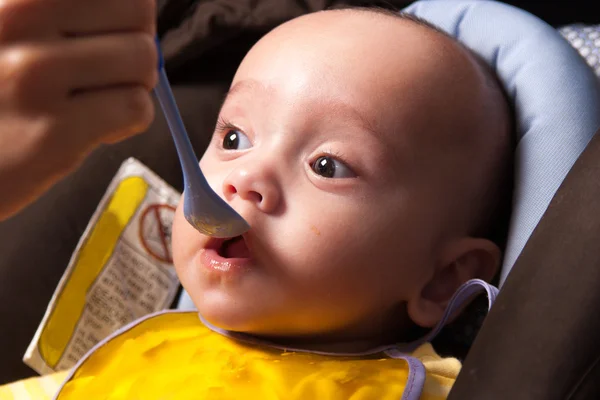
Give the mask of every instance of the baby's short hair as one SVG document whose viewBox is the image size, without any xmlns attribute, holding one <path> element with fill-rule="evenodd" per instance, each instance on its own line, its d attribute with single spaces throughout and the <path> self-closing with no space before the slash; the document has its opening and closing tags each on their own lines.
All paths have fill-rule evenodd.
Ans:
<svg viewBox="0 0 600 400">
<path fill-rule="evenodd" d="M 403 20 L 412 22 L 435 31 L 451 39 L 455 40 L 452 36 L 448 34 L 443 30 L 434 24 L 416 15 L 393 9 L 390 9 L 377 6 L 355 6 L 341 5 L 339 6 L 335 6 L 330 9 L 334 10 L 338 10 L 359 11 L 372 13 L 389 16 Z"/>
</svg>

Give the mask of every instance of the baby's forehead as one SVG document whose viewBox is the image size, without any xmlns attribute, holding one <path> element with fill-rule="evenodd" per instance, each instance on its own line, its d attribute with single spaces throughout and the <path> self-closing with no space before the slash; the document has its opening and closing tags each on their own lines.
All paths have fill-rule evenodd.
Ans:
<svg viewBox="0 0 600 400">
<path fill-rule="evenodd" d="M 242 62 L 238 75 L 249 70 L 252 65 L 271 70 L 273 66 L 291 68 L 294 64 L 305 69 L 318 68 L 323 72 L 360 69 L 371 70 L 372 74 L 387 72 L 386 77 L 391 84 L 394 76 L 401 80 L 406 79 L 406 71 L 402 69 L 402 65 L 418 65 L 420 69 L 413 69 L 409 72 L 431 72 L 432 68 L 449 71 L 456 71 L 456 69 L 442 67 L 465 58 L 461 47 L 445 35 L 411 17 L 401 17 L 375 12 L 348 10 L 332 10 L 305 15 L 283 24 L 268 34 L 255 45 Z M 298 79 L 293 73 L 299 71 L 292 68 L 285 79 Z M 337 78 L 345 79 L 344 73 Z"/>
<path fill-rule="evenodd" d="M 393 84 L 393 72 L 397 71 L 397 79 L 407 79 L 406 72 L 399 63 L 405 65 L 417 65 L 422 68 L 409 71 L 415 73 L 419 71 L 432 73 L 432 69 L 436 67 L 435 75 L 454 72 L 461 69 L 453 68 L 451 64 L 464 63 L 469 56 L 467 51 L 450 37 L 425 21 L 409 15 L 366 9 L 344 9 L 319 12 L 305 15 L 283 24 L 264 37 L 252 50 L 244 60 L 241 67 L 242 72 L 249 62 L 280 65 L 293 62 L 306 68 L 317 68 L 334 70 L 342 64 L 349 69 L 371 67 L 373 74 L 387 70 L 389 83 Z M 294 75 L 290 74 L 287 79 L 295 79 Z"/>
<path fill-rule="evenodd" d="M 249 53 L 240 66 L 233 83 L 233 90 L 241 82 L 253 81 L 268 89 L 269 103 L 262 106 L 274 111 L 273 106 L 282 102 L 295 103 L 297 112 L 323 109 L 339 103 L 349 105 L 381 131 L 422 131 L 439 129 L 440 121 L 451 127 L 451 122 L 474 111 L 466 106 L 477 101 L 481 77 L 476 64 L 466 50 L 445 35 L 430 27 L 420 20 L 361 10 L 336 10 L 305 15 L 282 25 L 262 39 Z M 250 103 L 257 98 L 246 98 Z"/>
</svg>

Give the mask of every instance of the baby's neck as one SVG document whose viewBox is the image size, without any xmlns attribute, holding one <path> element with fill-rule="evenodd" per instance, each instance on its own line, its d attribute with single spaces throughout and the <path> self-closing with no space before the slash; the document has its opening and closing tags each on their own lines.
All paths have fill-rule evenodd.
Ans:
<svg viewBox="0 0 600 400">
<path fill-rule="evenodd" d="M 382 347 L 403 343 L 409 343 L 424 335 L 424 331 L 416 326 L 408 317 L 404 309 L 400 308 L 383 317 L 368 321 L 362 321 L 354 326 L 348 326 L 324 333 L 289 334 L 240 332 L 228 331 L 211 324 L 199 315 L 204 324 L 214 331 L 233 338 L 245 341 L 256 342 L 284 349 L 323 353 L 343 353 L 347 354 L 366 353 Z"/>
<path fill-rule="evenodd" d="M 421 337 L 424 333 L 421 329 L 416 327 L 410 322 L 399 319 L 396 324 L 391 326 L 388 324 L 385 329 L 356 331 L 351 329 L 315 335 L 260 335 L 256 337 L 260 340 L 264 340 L 278 347 L 289 349 L 299 350 L 323 353 L 343 353 L 348 354 L 361 353 L 365 353 L 375 349 L 400 343 L 409 343 Z"/>
</svg>

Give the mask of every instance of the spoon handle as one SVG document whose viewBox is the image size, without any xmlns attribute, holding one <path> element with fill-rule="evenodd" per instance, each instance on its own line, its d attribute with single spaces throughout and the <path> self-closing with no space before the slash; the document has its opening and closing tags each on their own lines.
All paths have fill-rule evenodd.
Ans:
<svg viewBox="0 0 600 400">
<path fill-rule="evenodd" d="M 164 68 L 159 69 L 159 80 L 157 85 L 154 90 L 162 108 L 168 125 L 172 134 L 176 149 L 179 156 L 185 179 L 189 177 L 195 182 L 199 179 L 195 176 L 202 175 L 201 171 L 198 164 L 198 160 L 195 154 L 189 138 L 186 131 L 175 100 L 170 87 Z M 204 180 L 204 176 L 200 177 Z"/>
<path fill-rule="evenodd" d="M 156 41 L 158 54 L 158 71 L 159 77 L 157 86 L 153 89 L 160 104 L 171 132 L 180 161 L 184 178 L 184 185 L 186 189 L 193 184 L 198 184 L 206 189 L 210 187 L 199 166 L 197 158 L 194 151 L 177 106 L 164 66 L 164 61 L 157 37 Z"/>
</svg>

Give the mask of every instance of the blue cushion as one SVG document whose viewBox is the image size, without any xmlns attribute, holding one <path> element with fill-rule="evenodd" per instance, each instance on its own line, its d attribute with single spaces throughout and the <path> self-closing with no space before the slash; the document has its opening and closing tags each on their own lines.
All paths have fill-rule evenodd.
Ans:
<svg viewBox="0 0 600 400">
<path fill-rule="evenodd" d="M 553 28 L 536 17 L 520 9 L 499 2 L 483 0 L 422 0 L 407 7 L 405 11 L 425 19 L 438 26 L 479 55 L 493 67 L 506 89 L 513 102 L 516 111 L 518 143 L 516 151 L 514 206 L 510 224 L 509 236 L 501 277 L 503 282 L 562 181 L 593 135 L 600 127 L 600 86 L 592 70 L 572 46 Z"/>
</svg>

